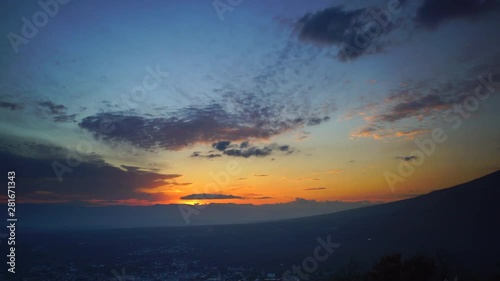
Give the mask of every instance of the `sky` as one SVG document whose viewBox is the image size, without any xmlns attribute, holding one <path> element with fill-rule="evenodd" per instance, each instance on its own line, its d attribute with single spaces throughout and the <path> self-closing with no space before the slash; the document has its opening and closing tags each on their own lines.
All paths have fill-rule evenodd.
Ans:
<svg viewBox="0 0 500 281">
<path fill-rule="evenodd" d="M 416 196 L 467 181 L 500 169 L 499 95 L 500 79 L 499 1 L 489 0 L 434 1 L 430 0 L 352 1 L 128 1 L 8 1 L 1 2 L 0 81 L 0 151 L 2 172 L 15 171 L 19 202 L 32 203 L 84 202 L 93 205 L 131 205 L 229 203 L 262 205 L 289 202 L 299 199 L 319 201 L 360 201 L 387 202 Z"/>
</svg>

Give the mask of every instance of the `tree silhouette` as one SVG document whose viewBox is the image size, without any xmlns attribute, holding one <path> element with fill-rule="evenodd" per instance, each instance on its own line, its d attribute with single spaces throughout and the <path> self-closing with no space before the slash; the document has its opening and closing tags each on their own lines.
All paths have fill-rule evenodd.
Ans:
<svg viewBox="0 0 500 281">
<path fill-rule="evenodd" d="M 433 259 L 421 255 L 417 255 L 403 262 L 403 280 L 412 281 L 424 281 L 431 280 L 435 275 L 436 271 L 436 267 Z"/>
<path fill-rule="evenodd" d="M 331 280 L 336 281 L 359 281 L 363 280 L 362 277 L 363 277 L 359 269 L 359 266 L 357 262 L 351 257 L 350 256 L 348 263 L 341 267 L 334 278 Z"/>
<path fill-rule="evenodd" d="M 402 258 L 400 253 L 394 253 L 381 257 L 379 261 L 375 264 L 371 270 L 368 275 L 370 281 L 402 281 L 403 273 L 403 265 Z"/>
<path fill-rule="evenodd" d="M 381 257 L 379 261 L 375 264 L 370 272 L 369 271 L 368 277 L 370 281 L 429 281 L 434 278 L 436 270 L 435 264 L 433 259 L 418 255 L 405 260 L 403 260 L 400 253 L 395 253 Z"/>
</svg>

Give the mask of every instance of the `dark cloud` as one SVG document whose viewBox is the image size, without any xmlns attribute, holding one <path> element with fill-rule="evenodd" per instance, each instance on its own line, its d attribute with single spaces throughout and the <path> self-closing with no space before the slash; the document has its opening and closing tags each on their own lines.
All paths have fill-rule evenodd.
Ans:
<svg viewBox="0 0 500 281">
<path fill-rule="evenodd" d="M 23 188 L 18 191 L 20 200 L 25 201 L 42 201 L 46 200 L 69 201 L 81 200 L 79 201 L 108 200 L 117 201 L 130 200 L 148 202 L 161 201 L 169 198 L 163 193 L 149 193 L 140 191 L 154 190 L 154 188 L 163 185 L 164 181 L 181 177 L 179 174 L 162 174 L 133 167 L 120 168 L 109 165 L 96 155 L 81 155 L 76 152 L 68 151 L 62 148 L 56 149 L 45 144 L 33 145 L 33 148 L 34 154 L 30 155 L 13 154 L 4 150 L 0 151 L 1 162 L 0 169 L 15 171 L 17 184 Z M 67 164 L 69 156 L 73 164 Z M 46 150 L 44 157 L 40 151 Z M 56 172 L 58 170 L 61 182 Z"/>
<path fill-rule="evenodd" d="M 61 122 L 65 123 L 72 122 L 76 122 L 76 114 L 69 114 L 71 115 L 65 114 L 61 114 L 54 116 L 53 120 L 56 122 Z"/>
<path fill-rule="evenodd" d="M 53 121 L 56 122 L 60 122 L 64 123 L 71 122 L 76 122 L 75 117 L 76 119 L 76 114 L 67 114 L 67 107 L 65 106 L 60 104 L 56 104 L 51 101 L 41 101 L 43 102 L 38 102 L 37 105 L 43 109 L 45 113 L 53 117 Z"/>
<path fill-rule="evenodd" d="M 409 162 L 414 161 L 418 159 L 418 157 L 413 155 L 409 155 L 411 156 L 397 156 L 396 159 L 399 159 L 403 161 Z"/>
<path fill-rule="evenodd" d="M 364 9 L 360 9 L 351 11 L 346 11 L 341 7 L 331 7 L 324 10 L 311 14 L 307 14 L 298 20 L 297 25 L 299 29 L 299 35 L 300 39 L 305 40 L 328 44 L 339 44 L 346 41 L 346 33 L 350 33 L 350 30 L 354 28 L 355 24 L 358 23 L 358 18 L 364 14 Z"/>
<path fill-rule="evenodd" d="M 230 195 L 220 194 L 208 194 L 205 193 L 201 194 L 192 194 L 185 196 L 184 196 L 179 199 L 186 200 L 212 200 L 231 199 L 244 199 L 243 197 L 239 196 Z"/>
<path fill-rule="evenodd" d="M 461 18 L 472 18 L 477 17 L 491 11 L 499 8 L 499 4 L 497 0 L 425 0 L 421 7 L 417 10 L 416 22 L 427 28 L 434 28 L 446 21 Z"/>
<path fill-rule="evenodd" d="M 265 146 L 260 148 L 258 147 L 252 147 L 245 149 L 228 149 L 224 151 L 224 155 L 236 157 L 241 157 L 248 158 L 253 156 L 256 157 L 264 157 L 270 155 L 273 151 L 274 148 L 270 146 Z"/>
<path fill-rule="evenodd" d="M 21 104 L 9 102 L 4 101 L 0 101 L 0 108 L 4 108 L 9 109 L 13 111 L 20 110 L 24 108 L 25 107 Z"/>
<path fill-rule="evenodd" d="M 203 153 L 198 151 L 192 153 L 191 157 L 212 158 L 220 157 L 224 155 L 234 157 L 239 157 L 248 158 L 253 156 L 256 157 L 265 157 L 270 155 L 275 151 L 283 153 L 290 154 L 296 151 L 288 145 L 279 145 L 274 143 L 269 145 L 261 146 L 261 147 L 252 145 L 247 141 L 240 143 L 242 144 L 233 143 L 226 141 L 220 141 L 212 144 L 212 147 L 223 153 L 222 154 L 216 153 L 212 150 L 207 153 Z"/>
<path fill-rule="evenodd" d="M 290 146 L 288 145 L 284 145 L 280 146 L 277 148 L 281 151 L 288 151 L 290 150 Z"/>
<path fill-rule="evenodd" d="M 214 144 L 213 142 L 212 147 L 220 151 L 224 151 L 230 144 L 232 142 L 228 141 L 220 141 L 215 143 Z"/>
<path fill-rule="evenodd" d="M 266 177 L 270 175 L 264 174 L 257 174 L 253 176 L 260 177 Z"/>
<path fill-rule="evenodd" d="M 44 101 L 40 102 L 28 103 L 29 106 L 34 106 L 42 109 L 44 114 L 50 116 L 54 122 L 65 122 L 63 123 L 72 122 L 76 122 L 76 114 L 67 114 L 67 109 L 64 105 L 56 104 L 50 101 Z M 0 101 L 0 108 L 9 109 L 13 111 L 21 110 L 25 108 L 24 104 L 12 102 L 4 101 Z"/>
<path fill-rule="evenodd" d="M 454 98 L 435 94 L 429 94 L 421 97 L 416 96 L 412 100 L 406 101 L 399 103 L 392 107 L 388 113 L 376 116 L 374 120 L 376 121 L 393 122 L 418 115 L 427 113 L 434 110 L 445 109 L 450 107 L 458 101 Z"/>
<path fill-rule="evenodd" d="M 353 10 L 346 10 L 340 6 L 334 6 L 315 13 L 310 13 L 305 15 L 297 21 L 295 27 L 298 32 L 298 36 L 300 40 L 313 43 L 319 45 L 334 45 L 340 48 L 337 57 L 342 61 L 354 59 L 367 53 L 380 52 L 383 45 L 380 41 L 381 36 L 390 32 L 393 28 L 392 22 L 382 25 L 374 20 L 373 14 L 381 13 L 379 8 L 365 8 Z"/>
<path fill-rule="evenodd" d="M 325 187 L 318 187 L 314 188 L 306 188 L 305 190 L 309 191 L 313 191 L 324 190 L 327 188 Z"/>
<path fill-rule="evenodd" d="M 122 165 L 119 167 L 121 167 L 127 171 L 135 172 L 146 171 L 157 171 L 160 169 L 150 169 L 152 168 L 145 169 L 141 167 L 132 166 L 126 165 Z M 174 178 L 182 176 L 180 175 L 175 175 L 175 177 Z"/>
<path fill-rule="evenodd" d="M 45 108 L 49 110 L 49 113 L 53 115 L 62 114 L 68 109 L 63 105 L 56 104 L 50 101 L 42 101 L 44 102 L 39 102 L 38 105 Z"/>
<path fill-rule="evenodd" d="M 62 159 L 72 152 L 60 146 L 47 142 L 35 139 L 31 139 L 14 137 L 10 137 L 4 136 L 4 138 L 0 140 L 0 151 L 15 152 L 16 155 L 24 156 L 33 158 L 56 159 Z M 84 155 L 80 155 L 80 157 L 83 161 L 90 162 L 96 162 L 101 161 L 99 157 L 94 154 L 86 154 Z"/>
<path fill-rule="evenodd" d="M 307 125 L 312 126 L 321 124 L 321 123 L 329 120 L 331 118 L 327 116 L 326 117 L 320 118 L 311 118 L 308 120 Z"/>
<path fill-rule="evenodd" d="M 97 137 L 109 141 L 128 142 L 138 147 L 146 149 L 157 147 L 173 150 L 178 150 L 196 143 L 203 143 L 216 141 L 219 139 L 225 139 L 232 141 L 244 138 L 255 137 L 259 136 L 259 129 L 243 122 L 239 122 L 238 118 L 227 112 L 220 105 L 215 104 L 200 108 L 191 107 L 179 110 L 170 116 L 166 117 L 150 118 L 120 113 L 103 113 L 84 118 L 79 124 L 79 126 L 91 132 Z M 267 134 L 272 135 L 279 133 L 268 129 Z"/>
<path fill-rule="evenodd" d="M 212 153 L 208 154 L 203 154 L 200 152 L 193 152 L 191 156 L 190 157 L 198 158 L 196 157 L 205 158 L 215 158 L 222 157 L 222 155 L 220 154 L 216 154 Z"/>
<path fill-rule="evenodd" d="M 468 70 L 467 75 L 470 77 L 474 77 L 481 76 L 485 77 L 489 76 L 486 74 L 490 74 L 492 75 L 491 80 L 496 82 L 500 82 L 500 52 L 488 59 L 486 63 L 478 64 L 470 69 Z M 479 55 L 481 55 L 480 52 Z"/>
<path fill-rule="evenodd" d="M 229 144 L 234 141 L 253 138 L 260 139 L 266 139 L 272 136 L 306 125 L 305 121 L 299 123 L 288 120 L 282 120 L 280 114 L 267 112 L 268 117 L 253 114 L 250 110 L 230 112 L 220 105 L 215 103 L 201 107 L 189 107 L 168 113 L 166 117 L 146 117 L 123 113 L 101 113 L 84 118 L 79 124 L 80 127 L 89 131 L 96 137 L 108 141 L 127 142 L 137 147 L 146 149 L 157 148 L 162 148 L 170 150 L 179 150 L 197 143 L 214 143 L 214 147 L 220 151 L 227 150 Z M 261 151 L 253 149 L 254 154 L 263 155 L 267 153 L 265 149 Z M 253 151 L 240 151 L 242 155 L 250 155 Z M 227 152 L 228 155 L 237 155 L 239 151 Z M 257 108 L 251 106 L 249 108 Z"/>
</svg>

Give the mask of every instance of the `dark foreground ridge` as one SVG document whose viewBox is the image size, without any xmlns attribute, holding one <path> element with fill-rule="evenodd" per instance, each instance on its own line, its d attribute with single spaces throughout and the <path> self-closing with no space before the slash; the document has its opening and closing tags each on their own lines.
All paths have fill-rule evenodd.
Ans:
<svg viewBox="0 0 500 281">
<path fill-rule="evenodd" d="M 370 267 L 378 258 L 389 253 L 400 252 L 406 257 L 416 254 L 423 254 L 439 260 L 457 272 L 470 273 L 480 276 L 490 274 L 495 271 L 500 260 L 500 227 L 498 223 L 500 190 L 500 171 L 454 187 L 432 192 L 422 196 L 401 201 L 312 217 L 262 223 L 230 225 L 178 227 L 163 227 L 71 232 L 19 234 L 19 257 L 31 257 L 19 261 L 18 270 L 28 272 L 39 270 L 53 274 L 59 270 L 80 274 L 102 274 L 109 277 L 112 269 L 119 271 L 125 266 L 127 273 L 144 276 L 155 273 L 178 274 L 199 270 L 203 272 L 209 268 L 244 268 L 260 272 L 270 271 L 281 274 L 295 264 L 300 265 L 306 257 L 311 257 L 320 240 L 339 244 L 325 261 L 318 263 L 318 272 L 330 271 L 354 257 L 365 268 Z"/>
</svg>

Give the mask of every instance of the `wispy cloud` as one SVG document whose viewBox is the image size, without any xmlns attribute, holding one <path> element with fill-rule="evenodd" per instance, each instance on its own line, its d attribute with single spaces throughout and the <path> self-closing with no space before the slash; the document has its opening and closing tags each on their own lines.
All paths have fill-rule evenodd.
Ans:
<svg viewBox="0 0 500 281">
<path fill-rule="evenodd" d="M 62 123 L 71 122 L 76 122 L 76 114 L 68 114 L 67 111 L 67 107 L 61 104 L 57 104 L 51 101 L 41 101 L 43 102 L 38 102 L 37 105 L 48 115 L 52 116 L 54 122 L 64 122 Z"/>
<path fill-rule="evenodd" d="M 324 173 L 329 174 L 338 174 L 344 172 L 344 170 L 342 169 L 334 169 L 327 171 Z"/>
<path fill-rule="evenodd" d="M 418 159 L 418 157 L 413 155 L 408 155 L 410 156 L 397 156 L 396 159 L 397 159 L 408 162 L 414 161 Z"/>
<path fill-rule="evenodd" d="M 24 108 L 24 105 L 17 103 L 10 102 L 4 101 L 0 101 L 0 108 L 10 109 L 10 110 L 14 111 L 19 110 Z"/>
<path fill-rule="evenodd" d="M 324 190 L 327 188 L 325 187 L 316 187 L 314 188 L 309 188 L 303 189 L 309 191 L 315 191 Z"/>
<path fill-rule="evenodd" d="M 213 200 L 232 199 L 244 199 L 243 197 L 239 196 L 232 195 L 218 194 L 208 194 L 204 193 L 202 194 L 192 194 L 181 197 L 180 199 L 185 200 Z"/>
</svg>

